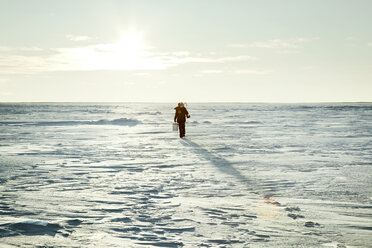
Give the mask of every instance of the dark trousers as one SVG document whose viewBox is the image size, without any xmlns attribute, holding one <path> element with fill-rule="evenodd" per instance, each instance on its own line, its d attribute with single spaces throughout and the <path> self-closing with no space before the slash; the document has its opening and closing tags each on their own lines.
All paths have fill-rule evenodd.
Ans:
<svg viewBox="0 0 372 248">
<path fill-rule="evenodd" d="M 180 122 L 179 125 L 179 129 L 180 137 L 184 137 L 185 135 L 185 122 Z"/>
</svg>

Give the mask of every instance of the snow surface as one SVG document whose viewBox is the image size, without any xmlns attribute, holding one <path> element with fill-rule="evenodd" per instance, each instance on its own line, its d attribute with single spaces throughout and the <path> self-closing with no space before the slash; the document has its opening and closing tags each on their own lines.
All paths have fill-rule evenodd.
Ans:
<svg viewBox="0 0 372 248">
<path fill-rule="evenodd" d="M 177 132 L 172 132 L 173 104 L 0 104 L 0 247 L 338 247 L 372 247 L 372 104 L 340 104 L 191 104 L 187 107 L 191 115 L 186 126 L 186 139 L 179 139 Z"/>
</svg>

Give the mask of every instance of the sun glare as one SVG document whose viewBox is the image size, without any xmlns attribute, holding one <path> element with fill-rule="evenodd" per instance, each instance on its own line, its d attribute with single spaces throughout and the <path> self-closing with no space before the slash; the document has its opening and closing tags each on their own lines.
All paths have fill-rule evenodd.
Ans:
<svg viewBox="0 0 372 248">
<path fill-rule="evenodd" d="M 146 61 L 146 56 L 149 56 L 151 53 L 147 51 L 150 47 L 145 44 L 142 38 L 138 33 L 132 32 L 125 32 L 117 42 L 110 44 L 103 45 L 103 49 L 105 53 L 103 57 L 105 57 L 105 67 L 109 69 L 134 68 L 140 68 L 145 67 Z M 100 61 L 97 63 L 101 63 L 104 61 Z"/>
<path fill-rule="evenodd" d="M 145 49 L 146 47 L 140 36 L 134 33 L 125 33 L 117 44 L 120 52 L 132 54 L 138 53 L 136 54 L 141 53 L 141 51 Z"/>
<path fill-rule="evenodd" d="M 145 45 L 143 40 L 141 36 L 135 33 L 124 33 L 118 41 L 114 43 L 107 44 L 101 45 L 101 48 L 105 51 L 109 53 L 119 54 L 122 56 L 134 58 L 132 57 L 139 57 L 144 55 L 145 54 L 145 50 L 149 48 L 149 47 Z"/>
<path fill-rule="evenodd" d="M 146 44 L 141 34 L 137 32 L 124 32 L 116 42 L 110 43 L 92 45 L 84 47 L 65 49 L 62 51 L 65 57 L 60 57 L 61 60 L 67 58 L 71 63 L 70 67 L 83 70 L 154 70 L 163 69 L 172 65 L 168 61 L 167 63 L 161 58 L 154 56 L 154 52 L 149 51 L 153 48 Z"/>
</svg>

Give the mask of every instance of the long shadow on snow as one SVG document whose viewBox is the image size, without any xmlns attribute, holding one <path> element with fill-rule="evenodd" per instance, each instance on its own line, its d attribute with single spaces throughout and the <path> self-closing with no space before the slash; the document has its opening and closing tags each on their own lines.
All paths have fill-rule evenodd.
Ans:
<svg viewBox="0 0 372 248">
<path fill-rule="evenodd" d="M 206 149 L 202 147 L 198 144 L 188 139 L 185 138 L 181 140 L 181 143 L 185 145 L 185 144 L 193 148 L 195 152 L 199 155 L 200 155 L 205 159 L 209 161 L 218 169 L 222 172 L 226 174 L 234 176 L 237 179 L 243 183 L 249 185 L 251 184 L 251 180 L 246 177 L 240 173 L 237 169 L 234 168 L 232 163 L 225 159 L 221 157 L 215 155 Z"/>
<path fill-rule="evenodd" d="M 221 157 L 215 155 L 206 149 L 202 147 L 196 143 L 188 139 L 184 138 L 181 142 L 182 144 L 187 145 L 193 148 L 196 153 L 205 159 L 209 161 L 217 168 L 223 173 L 234 176 L 238 180 L 246 185 L 253 192 L 260 194 L 262 194 L 265 200 L 265 203 L 278 206 L 281 204 L 276 201 L 271 199 L 271 198 L 276 190 L 277 185 L 271 185 L 273 183 L 265 182 L 270 185 L 263 189 L 262 188 L 262 182 L 260 187 L 257 181 L 255 182 L 243 175 L 236 169 L 234 168 L 232 163 L 225 159 Z"/>
</svg>

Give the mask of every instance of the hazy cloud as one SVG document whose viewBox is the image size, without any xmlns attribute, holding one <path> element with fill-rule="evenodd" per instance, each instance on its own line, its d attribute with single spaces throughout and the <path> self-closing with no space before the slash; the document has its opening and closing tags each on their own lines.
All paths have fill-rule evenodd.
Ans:
<svg viewBox="0 0 372 248">
<path fill-rule="evenodd" d="M 347 37 L 343 40 L 350 42 L 356 41 L 359 40 L 355 37 L 351 36 Z"/>
<path fill-rule="evenodd" d="M 201 73 L 208 74 L 218 74 L 224 72 L 223 70 L 202 70 Z"/>
<path fill-rule="evenodd" d="M 235 70 L 231 71 L 215 70 L 204 70 L 200 71 L 200 73 L 207 74 L 217 74 L 227 72 L 225 73 L 240 74 L 244 74 L 261 75 L 266 75 L 272 73 L 272 71 L 270 70 L 252 69 L 247 69 L 245 70 Z"/>
<path fill-rule="evenodd" d="M 246 74 L 261 75 L 265 75 L 270 74 L 273 72 L 269 70 L 262 70 L 252 69 L 248 69 L 246 70 L 237 70 L 233 71 L 233 73 L 238 74 Z"/>
<path fill-rule="evenodd" d="M 230 44 L 229 47 L 238 48 L 242 48 L 253 47 L 257 48 L 278 49 L 297 49 L 302 48 L 303 43 L 308 43 L 317 40 L 319 40 L 319 38 L 309 38 L 299 37 L 301 38 L 281 39 L 274 39 L 266 41 L 257 42 L 242 44 Z"/>
<path fill-rule="evenodd" d="M 49 60 L 51 59 L 41 57 L 39 56 L 33 56 L 11 55 L 5 54 L 7 55 L 0 55 L 0 74 L 8 74 L 29 73 L 34 72 L 43 71 L 47 68 L 50 68 L 51 64 L 49 63 L 53 62 Z"/>
<path fill-rule="evenodd" d="M 230 57 L 226 57 L 218 58 L 214 61 L 219 62 L 229 62 L 240 61 L 257 60 L 257 58 L 256 57 L 248 56 L 228 56 Z"/>
<path fill-rule="evenodd" d="M 237 48 L 245 48 L 249 45 L 245 44 L 229 44 L 228 47 Z"/>
<path fill-rule="evenodd" d="M 21 52 L 39 52 L 44 51 L 44 49 L 37 47 L 12 47 L 0 46 L 0 52 L 10 52 L 14 53 Z"/>
<path fill-rule="evenodd" d="M 192 56 L 180 58 L 176 57 L 171 57 L 170 59 L 177 61 L 179 63 L 219 63 L 236 62 L 253 60 L 257 60 L 257 58 L 250 56 L 232 56 L 218 57 L 212 56 L 214 57 L 202 56 L 198 55 L 200 56 Z"/>
<path fill-rule="evenodd" d="M 69 40 L 77 42 L 80 41 L 84 41 L 91 40 L 92 38 L 87 36 L 75 35 L 69 34 L 65 36 L 67 37 L 66 38 Z"/>
<path fill-rule="evenodd" d="M 190 52 L 186 51 L 179 51 L 171 53 L 175 56 L 190 56 Z"/>
<path fill-rule="evenodd" d="M 0 47 L 0 74 L 9 74 L 32 73 L 50 71 L 79 71 L 102 70 L 162 70 L 182 64 L 191 63 L 227 63 L 251 60 L 255 60 L 255 57 L 240 55 L 242 56 L 230 56 L 220 57 L 209 54 L 204 56 L 201 54 L 194 54 L 187 51 L 183 51 L 168 53 L 157 53 L 153 52 L 153 48 L 148 46 L 143 46 L 133 49 L 122 45 L 118 43 L 110 43 L 106 44 L 100 44 L 69 48 L 42 49 L 34 47 Z"/>
<path fill-rule="evenodd" d="M 136 76 L 144 77 L 150 75 L 149 73 L 145 72 L 140 72 L 138 73 L 133 74 Z"/>
</svg>

